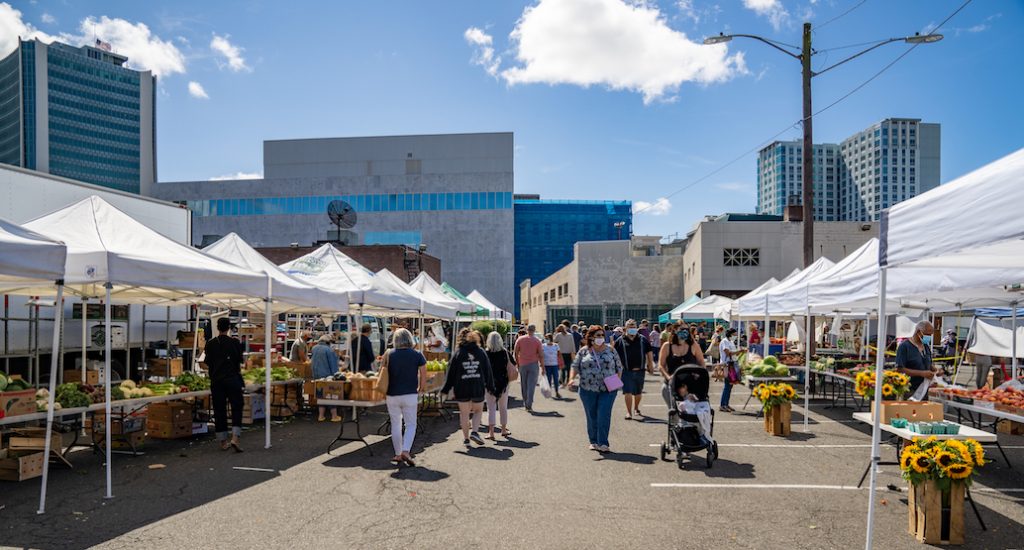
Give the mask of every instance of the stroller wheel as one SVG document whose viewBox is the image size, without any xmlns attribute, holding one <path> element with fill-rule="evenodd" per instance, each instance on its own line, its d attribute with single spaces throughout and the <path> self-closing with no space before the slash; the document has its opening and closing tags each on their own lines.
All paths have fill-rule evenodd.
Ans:
<svg viewBox="0 0 1024 550">
<path fill-rule="evenodd" d="M 706 458 L 706 466 L 708 469 L 712 468 L 715 459 L 715 455 L 713 451 L 709 448 Z"/>
<path fill-rule="evenodd" d="M 712 445 L 711 450 L 716 460 L 719 456 L 719 451 L 718 446 L 716 441 Z"/>
<path fill-rule="evenodd" d="M 666 461 L 668 460 L 668 456 L 669 450 L 667 444 L 663 442 L 661 445 L 660 450 L 660 457 L 662 461 Z"/>
<path fill-rule="evenodd" d="M 678 451 L 677 450 L 676 459 L 677 465 L 679 469 L 684 469 L 684 461 L 685 453 Z"/>
</svg>

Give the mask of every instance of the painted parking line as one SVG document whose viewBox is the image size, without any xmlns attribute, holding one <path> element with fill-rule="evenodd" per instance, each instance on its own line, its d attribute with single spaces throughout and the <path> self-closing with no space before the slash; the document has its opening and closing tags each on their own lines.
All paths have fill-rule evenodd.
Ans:
<svg viewBox="0 0 1024 550">
<path fill-rule="evenodd" d="M 849 491 L 865 491 L 870 488 L 866 486 L 862 487 L 839 485 L 791 484 L 759 484 L 737 483 L 650 483 L 650 487 L 655 488 L 707 488 L 718 489 L 722 488 L 735 489 L 764 489 L 777 490 L 781 489 L 800 490 L 826 490 Z M 1024 493 L 1024 488 L 999 488 L 981 487 L 976 485 L 971 489 L 971 493 Z M 891 492 L 887 487 L 876 487 L 876 492 Z"/>
<path fill-rule="evenodd" d="M 718 443 L 718 446 L 723 448 L 727 447 L 738 448 L 810 448 L 817 449 L 840 448 L 870 448 L 871 444 L 756 444 L 734 443 Z M 661 443 L 649 444 L 649 447 L 660 447 Z"/>
</svg>

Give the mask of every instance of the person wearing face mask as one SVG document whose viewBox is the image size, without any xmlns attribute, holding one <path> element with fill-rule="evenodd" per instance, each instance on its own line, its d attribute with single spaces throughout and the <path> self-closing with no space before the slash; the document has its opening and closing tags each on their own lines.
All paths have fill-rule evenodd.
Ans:
<svg viewBox="0 0 1024 550">
<path fill-rule="evenodd" d="M 896 363 L 898 371 L 910 377 L 909 395 L 915 395 L 919 386 L 926 380 L 932 380 L 935 375 L 932 365 L 932 352 L 931 348 L 934 329 L 931 323 L 927 321 L 920 321 L 915 325 L 914 334 L 908 339 L 898 345 L 896 355 Z M 925 392 L 921 400 L 927 400 L 927 392 Z"/>
<path fill-rule="evenodd" d="M 458 334 L 458 347 L 453 356 L 449 365 L 446 381 L 441 391 L 442 396 L 452 391 L 454 396 L 453 400 L 458 403 L 461 428 L 464 436 L 464 445 L 470 448 L 470 441 L 482 446 L 484 442 L 478 432 L 486 393 L 496 394 L 496 390 L 487 353 L 480 346 L 480 334 L 465 327 Z"/>
<path fill-rule="evenodd" d="M 645 381 L 645 371 L 653 372 L 653 353 L 646 337 L 640 335 L 635 320 L 630 319 L 625 324 L 625 335 L 616 342 L 614 347 L 624 367 L 624 371 L 622 376 L 623 386 L 622 390 L 627 411 L 625 416 L 625 420 L 632 420 L 635 416 L 642 421 L 642 415 L 639 408 Z"/>
<path fill-rule="evenodd" d="M 606 453 L 610 452 L 608 439 L 609 435 L 612 411 L 618 389 L 610 390 L 605 380 L 616 375 L 621 377 L 623 370 L 619 357 L 606 343 L 606 330 L 597 325 L 593 325 L 588 329 L 584 346 L 576 355 L 570 376 L 570 383 L 579 374 L 579 397 L 585 412 L 590 450 Z"/>
<path fill-rule="evenodd" d="M 740 380 L 739 366 L 737 360 L 739 354 L 747 349 L 743 347 L 738 347 L 734 341 L 736 337 L 736 329 L 729 328 L 719 344 L 721 359 L 725 366 L 724 385 L 720 403 L 720 410 L 724 412 L 734 412 L 729 403 L 731 397 L 732 385 Z"/>
<path fill-rule="evenodd" d="M 663 379 L 662 395 L 667 406 L 671 406 L 671 379 L 676 370 L 684 365 L 697 365 L 701 367 L 706 366 L 702 350 L 698 346 L 688 326 L 681 324 L 670 331 L 666 328 L 666 332 L 670 332 L 670 340 L 664 344 L 660 352 L 659 368 Z"/>
</svg>

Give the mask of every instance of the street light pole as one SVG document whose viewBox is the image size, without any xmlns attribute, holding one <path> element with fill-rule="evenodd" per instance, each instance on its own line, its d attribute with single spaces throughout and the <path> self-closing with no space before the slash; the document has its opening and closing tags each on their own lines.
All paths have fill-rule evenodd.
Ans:
<svg viewBox="0 0 1024 550">
<path fill-rule="evenodd" d="M 803 35 L 801 59 L 802 75 L 803 115 L 802 119 L 803 135 L 802 165 L 803 176 L 802 183 L 803 264 L 805 268 L 814 262 L 813 229 L 814 220 L 813 157 L 812 100 L 811 80 L 813 75 L 811 64 L 812 49 L 811 44 L 811 22 L 805 22 L 803 26 Z"/>
</svg>

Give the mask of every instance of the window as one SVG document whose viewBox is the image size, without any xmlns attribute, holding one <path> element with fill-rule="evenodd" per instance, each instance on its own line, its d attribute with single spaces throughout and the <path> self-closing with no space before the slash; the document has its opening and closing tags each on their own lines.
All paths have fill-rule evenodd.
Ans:
<svg viewBox="0 0 1024 550">
<path fill-rule="evenodd" d="M 733 267 L 750 266 L 759 266 L 759 249 L 755 248 L 725 248 L 723 251 L 723 261 L 725 266 Z"/>
</svg>

